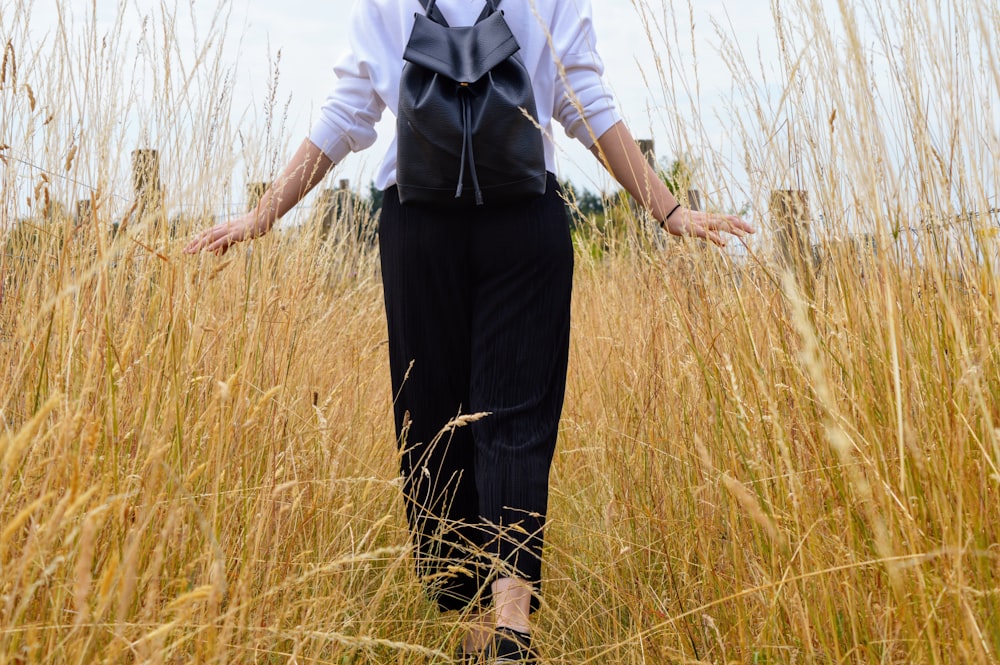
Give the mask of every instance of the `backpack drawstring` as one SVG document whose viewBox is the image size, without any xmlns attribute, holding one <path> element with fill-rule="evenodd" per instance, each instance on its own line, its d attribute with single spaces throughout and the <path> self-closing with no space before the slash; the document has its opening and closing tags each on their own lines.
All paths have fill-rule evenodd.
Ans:
<svg viewBox="0 0 1000 665">
<path fill-rule="evenodd" d="M 472 143 L 472 112 L 470 100 L 471 92 L 467 84 L 462 83 L 458 89 L 458 95 L 461 103 L 463 131 L 462 158 L 455 198 L 459 199 L 462 197 L 466 164 L 467 161 L 474 188 L 476 205 L 483 205 L 483 198 L 478 179 Z"/>
</svg>

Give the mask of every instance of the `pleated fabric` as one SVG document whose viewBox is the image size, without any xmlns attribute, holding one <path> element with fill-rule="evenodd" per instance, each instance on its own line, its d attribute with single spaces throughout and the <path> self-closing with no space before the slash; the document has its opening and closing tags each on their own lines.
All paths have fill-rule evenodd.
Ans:
<svg viewBox="0 0 1000 665">
<path fill-rule="evenodd" d="M 443 611 L 489 602 L 489 582 L 498 577 L 519 577 L 536 587 L 532 603 L 537 608 L 549 477 L 565 390 L 569 343 L 573 256 L 568 221 L 555 177 L 549 174 L 546 194 L 518 204 L 457 209 L 442 209 L 400 205 L 394 186 L 384 192 L 379 234 L 396 428 L 407 517 L 415 542 L 418 575 Z"/>
</svg>

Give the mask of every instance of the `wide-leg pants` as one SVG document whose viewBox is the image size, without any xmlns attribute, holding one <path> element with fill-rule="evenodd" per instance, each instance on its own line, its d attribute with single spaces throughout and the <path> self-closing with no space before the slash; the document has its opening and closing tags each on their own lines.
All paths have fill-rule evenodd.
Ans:
<svg viewBox="0 0 1000 665">
<path fill-rule="evenodd" d="M 399 443 L 407 518 L 415 541 L 418 574 L 442 610 L 458 609 L 488 601 L 490 581 L 498 577 L 519 577 L 539 589 L 544 524 L 548 505 L 548 481 L 564 396 L 569 344 L 573 254 L 566 212 L 555 178 L 550 174 L 546 195 L 516 204 L 451 210 L 401 205 L 394 187 L 385 192 L 379 230 L 395 420 Z M 474 421 L 464 425 L 462 416 L 472 416 Z"/>
</svg>

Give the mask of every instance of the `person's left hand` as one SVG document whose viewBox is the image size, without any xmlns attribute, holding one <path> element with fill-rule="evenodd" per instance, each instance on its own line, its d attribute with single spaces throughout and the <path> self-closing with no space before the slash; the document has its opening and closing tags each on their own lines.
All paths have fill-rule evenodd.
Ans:
<svg viewBox="0 0 1000 665">
<path fill-rule="evenodd" d="M 692 236 L 708 240 L 721 247 L 726 246 L 728 240 L 723 234 L 729 234 L 739 238 L 754 233 L 753 227 L 737 215 L 729 215 L 699 211 L 695 211 L 682 207 L 668 217 L 663 226 L 670 234 L 681 236 Z"/>
</svg>

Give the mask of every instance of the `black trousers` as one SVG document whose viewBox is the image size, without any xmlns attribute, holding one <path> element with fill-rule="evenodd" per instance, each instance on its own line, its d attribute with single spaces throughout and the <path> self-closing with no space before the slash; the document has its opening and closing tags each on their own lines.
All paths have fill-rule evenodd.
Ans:
<svg viewBox="0 0 1000 665">
<path fill-rule="evenodd" d="M 548 479 L 564 396 L 569 343 L 573 253 L 566 213 L 555 178 L 550 175 L 546 194 L 523 203 L 452 210 L 400 205 L 395 187 L 385 192 L 379 230 L 396 429 L 399 440 L 407 517 L 415 540 L 418 573 L 442 610 L 460 609 L 488 601 L 490 581 L 498 577 L 519 577 L 539 588 L 544 523 L 548 504 Z M 464 426 L 445 426 L 473 414 L 487 414 Z"/>
</svg>

